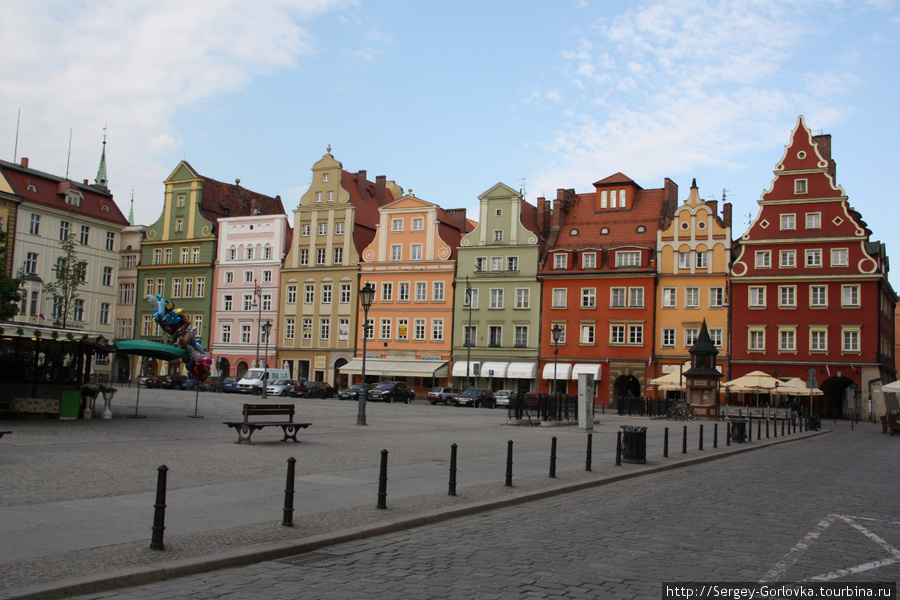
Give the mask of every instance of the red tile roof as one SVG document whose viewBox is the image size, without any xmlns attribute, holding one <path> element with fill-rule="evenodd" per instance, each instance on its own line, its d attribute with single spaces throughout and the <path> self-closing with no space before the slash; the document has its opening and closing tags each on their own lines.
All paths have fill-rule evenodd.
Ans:
<svg viewBox="0 0 900 600">
<path fill-rule="evenodd" d="M 245 216 L 256 214 L 268 215 L 275 214 L 286 214 L 280 196 L 274 198 L 255 192 L 234 184 L 227 184 L 207 177 L 201 176 L 203 187 L 200 210 L 205 218 L 217 225 L 219 218 Z"/>
</svg>

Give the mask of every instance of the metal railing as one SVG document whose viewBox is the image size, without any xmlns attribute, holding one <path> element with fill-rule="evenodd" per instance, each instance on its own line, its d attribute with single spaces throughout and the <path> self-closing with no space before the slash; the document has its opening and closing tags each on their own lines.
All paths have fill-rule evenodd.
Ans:
<svg viewBox="0 0 900 600">
<path fill-rule="evenodd" d="M 578 419 L 578 397 L 561 394 L 549 394 L 531 392 L 524 394 L 518 394 L 511 398 L 508 410 L 509 419 L 525 419 L 541 421 L 573 421 Z"/>
<path fill-rule="evenodd" d="M 673 400 L 642 397 L 631 397 L 619 396 L 615 398 L 616 407 L 619 415 L 624 416 L 641 416 L 654 417 L 665 416 L 667 410 L 676 404 Z"/>
</svg>

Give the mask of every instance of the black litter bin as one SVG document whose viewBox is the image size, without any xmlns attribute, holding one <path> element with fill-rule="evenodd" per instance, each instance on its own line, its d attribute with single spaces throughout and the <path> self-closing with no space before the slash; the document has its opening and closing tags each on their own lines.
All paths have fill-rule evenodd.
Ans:
<svg viewBox="0 0 900 600">
<path fill-rule="evenodd" d="M 821 420 L 819 416 L 812 416 L 812 415 L 808 417 L 807 428 L 808 430 L 819 431 L 821 424 Z"/>
<path fill-rule="evenodd" d="M 623 431 L 622 435 L 621 462 L 646 464 L 646 435 L 647 427 L 633 426 L 621 426 Z"/>
<path fill-rule="evenodd" d="M 748 429 L 748 425 L 747 421 L 740 420 L 731 421 L 731 442 L 743 443 L 747 441 Z"/>
</svg>

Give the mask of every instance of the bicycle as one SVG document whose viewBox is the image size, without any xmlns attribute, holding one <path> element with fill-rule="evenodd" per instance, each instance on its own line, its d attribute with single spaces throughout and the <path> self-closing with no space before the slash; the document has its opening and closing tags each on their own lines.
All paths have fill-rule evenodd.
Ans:
<svg viewBox="0 0 900 600">
<path fill-rule="evenodd" d="M 694 421 L 697 417 L 696 411 L 687 403 L 683 403 L 669 408 L 666 413 L 666 418 L 671 421 L 679 420 L 680 421 Z"/>
</svg>

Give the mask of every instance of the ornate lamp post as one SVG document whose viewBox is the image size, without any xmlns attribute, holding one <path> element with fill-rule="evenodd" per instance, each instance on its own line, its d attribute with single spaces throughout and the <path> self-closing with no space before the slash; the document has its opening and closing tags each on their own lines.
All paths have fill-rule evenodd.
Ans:
<svg viewBox="0 0 900 600">
<path fill-rule="evenodd" d="M 363 328 L 363 339 L 362 362 L 361 373 L 363 389 L 358 392 L 358 409 L 357 426 L 367 426 L 366 415 L 367 390 L 365 386 L 366 358 L 366 352 L 368 332 L 369 327 L 367 315 L 374 299 L 376 289 L 368 282 L 359 292 L 360 301 L 362 305 L 364 313 Z"/>
<path fill-rule="evenodd" d="M 265 324 L 262 325 L 262 332 L 265 336 L 265 358 L 263 359 L 265 363 L 263 378 L 262 398 L 267 398 L 268 371 L 268 349 L 269 337 L 272 324 L 270 320 L 267 320 Z"/>
<path fill-rule="evenodd" d="M 467 349 L 466 374 L 466 387 L 470 388 L 475 386 L 470 382 L 471 358 L 471 348 L 474 342 L 473 338 L 472 321 L 472 289 L 469 283 L 469 279 L 467 275 L 466 280 L 466 305 L 468 306 L 469 316 L 469 320 L 467 332 L 465 338 Z"/>
<path fill-rule="evenodd" d="M 250 308 L 258 307 L 258 325 L 260 328 L 260 335 L 262 332 L 262 325 L 261 316 L 262 304 L 261 302 L 262 290 L 257 280 L 254 280 L 254 287 L 253 294 L 256 299 Z M 256 345 L 256 366 L 260 367 L 260 339 L 258 334 Z"/>
<path fill-rule="evenodd" d="M 558 395 L 558 346 L 562 331 L 562 329 L 557 322 L 552 328 L 551 333 L 555 348 L 554 353 L 554 396 Z"/>
</svg>

